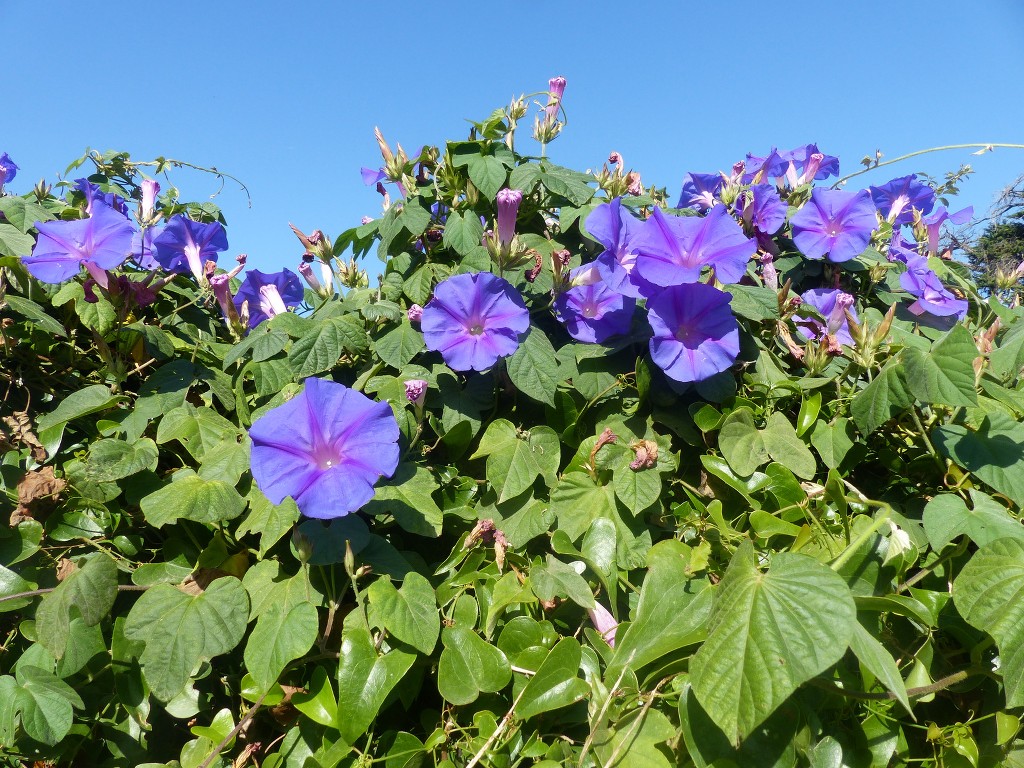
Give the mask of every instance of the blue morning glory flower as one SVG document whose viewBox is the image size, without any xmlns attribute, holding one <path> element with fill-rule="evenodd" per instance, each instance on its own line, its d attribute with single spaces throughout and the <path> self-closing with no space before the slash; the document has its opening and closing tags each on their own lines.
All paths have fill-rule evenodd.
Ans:
<svg viewBox="0 0 1024 768">
<path fill-rule="evenodd" d="M 171 219 L 160 233 L 153 240 L 153 257 L 167 272 L 186 273 L 191 272 L 201 284 L 204 280 L 204 266 L 207 261 L 217 262 L 218 252 L 228 249 L 227 233 L 219 222 L 205 223 L 193 221 L 180 213 Z"/>
<path fill-rule="evenodd" d="M 922 255 L 907 261 L 907 271 L 900 275 L 900 285 L 917 299 L 908 308 L 910 312 L 916 315 L 927 313 L 942 317 L 955 315 L 959 321 L 965 317 L 968 307 L 968 302 L 955 296 L 950 290 L 943 286 L 935 272 L 927 266 L 927 258 Z"/>
<path fill-rule="evenodd" d="M 249 328 L 255 328 L 262 322 L 302 303 L 304 295 L 304 291 L 298 275 L 287 269 L 274 273 L 264 273 L 255 269 L 251 269 L 246 272 L 245 277 L 234 297 L 234 302 L 241 317 L 247 314 Z"/>
<path fill-rule="evenodd" d="M 291 400 L 267 412 L 253 423 L 248 432 L 252 440 L 251 469 L 256 484 L 272 503 L 278 504 L 291 496 L 304 516 L 322 519 L 342 517 L 359 509 L 374 497 L 374 484 L 383 476 L 390 477 L 397 467 L 399 458 L 399 429 L 391 407 L 385 402 L 376 402 L 357 391 L 326 379 L 308 378 L 302 392 Z"/>
<path fill-rule="evenodd" d="M 810 199 L 791 219 L 794 244 L 809 259 L 820 259 L 827 255 L 828 260 L 835 263 L 847 261 L 857 256 L 867 248 L 871 235 L 877 224 L 875 209 L 867 190 L 852 192 L 814 188 Z"/>
<path fill-rule="evenodd" d="M 714 267 L 716 279 L 724 283 L 736 283 L 745 274 L 748 262 L 756 249 L 755 240 L 746 237 L 737 222 L 729 216 L 724 206 L 713 206 L 706 217 L 664 215 L 658 207 L 645 224 L 636 244 L 637 256 L 635 269 L 641 279 L 655 286 L 665 287 L 698 281 L 705 266 Z"/>
<path fill-rule="evenodd" d="M 684 178 L 681 193 L 676 208 L 690 208 L 703 213 L 715 205 L 718 201 L 717 197 L 724 185 L 725 180 L 720 173 L 713 174 L 687 173 Z"/>
<path fill-rule="evenodd" d="M 924 214 L 930 213 L 935 205 L 935 194 L 932 188 L 918 181 L 915 173 L 907 176 L 894 179 L 883 185 L 869 187 L 872 200 L 878 211 L 886 221 L 896 224 L 909 224 L 913 222 L 915 209 Z"/>
<path fill-rule="evenodd" d="M 85 219 L 48 221 L 35 223 L 39 236 L 30 256 L 21 257 L 26 269 L 39 280 L 49 283 L 60 283 L 76 275 L 83 265 L 102 271 L 112 269 L 122 264 L 130 253 L 134 229 L 128 220 L 115 210 L 100 202 L 93 206 L 93 215 Z"/>
<path fill-rule="evenodd" d="M 654 333 L 650 343 L 650 350 L 653 361 L 672 379 L 683 383 L 701 381 L 730 368 L 739 354 L 739 325 L 730 308 L 731 294 L 702 283 L 674 285 L 664 289 L 648 302 L 648 318 Z"/>
<path fill-rule="evenodd" d="M 554 309 L 557 317 L 566 327 L 569 333 L 574 339 L 585 342 L 600 343 L 613 336 L 626 334 L 630 330 L 635 307 L 635 299 L 626 297 L 611 288 L 603 282 L 597 268 L 592 264 L 572 270 L 570 287 L 558 295 L 554 302 Z"/>
<path fill-rule="evenodd" d="M 426 346 L 429 350 L 440 352 L 445 362 L 456 371 L 485 370 L 493 366 L 499 359 L 513 354 L 519 346 L 521 336 L 527 332 L 530 326 L 529 313 L 522 299 L 514 287 L 505 280 L 489 272 L 455 275 L 438 284 L 431 299 L 422 311 L 421 324 Z"/>
<path fill-rule="evenodd" d="M 2 190 L 4 184 L 14 179 L 19 168 L 9 157 L 8 153 L 5 152 L 0 155 L 0 190 Z"/>
<path fill-rule="evenodd" d="M 801 295 L 801 300 L 816 309 L 825 320 L 825 324 L 813 317 L 794 316 L 794 321 L 799 332 L 806 338 L 817 340 L 826 334 L 833 336 L 843 345 L 854 346 L 854 341 L 850 333 L 846 311 L 850 312 L 855 321 L 859 321 L 856 311 L 853 307 L 854 301 L 852 296 L 838 289 L 822 289 L 810 289 Z"/>
<path fill-rule="evenodd" d="M 626 296 L 637 298 L 641 295 L 630 279 L 636 260 L 635 243 L 644 223 L 621 206 L 621 198 L 617 197 L 610 202 L 599 205 L 593 209 L 586 219 L 586 228 L 590 236 L 602 244 L 605 249 L 596 261 L 600 274 L 610 288 Z"/>
</svg>

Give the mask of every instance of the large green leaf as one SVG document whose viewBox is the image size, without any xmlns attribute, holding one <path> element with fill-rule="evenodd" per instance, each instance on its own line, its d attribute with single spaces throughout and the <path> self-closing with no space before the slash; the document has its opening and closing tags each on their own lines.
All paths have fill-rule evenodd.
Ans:
<svg viewBox="0 0 1024 768">
<path fill-rule="evenodd" d="M 856 622 L 856 609 L 849 588 L 840 576 L 810 556 L 786 553 L 775 554 L 766 573 L 759 572 L 752 544 L 748 540 L 737 550 L 720 585 L 710 617 L 707 639 L 690 662 L 691 683 L 700 703 L 733 744 L 749 734 L 792 694 L 798 686 L 837 662 L 847 650 Z"/>
<path fill-rule="evenodd" d="M 15 693 L 14 708 L 20 712 L 23 729 L 33 739 L 52 746 L 60 742 L 70 731 L 73 720 L 73 708 L 83 708 L 84 704 L 74 689 L 51 673 L 35 666 L 19 665 L 17 672 L 17 681 L 20 686 Z"/>
<path fill-rule="evenodd" d="M 595 731 L 594 749 L 604 768 L 671 768 L 679 764 L 670 759 L 671 752 L 664 744 L 676 736 L 676 728 L 665 714 L 654 708 L 639 708 L 629 713 L 610 726 Z"/>
<path fill-rule="evenodd" d="M 976 432 L 957 424 L 938 427 L 933 434 L 935 443 L 941 452 L 996 490 L 1019 504 L 1024 498 L 1024 425 L 1002 412 L 990 412 Z"/>
<path fill-rule="evenodd" d="M 343 351 L 355 352 L 366 348 L 366 337 L 361 321 L 350 315 L 340 316 L 318 321 L 293 343 L 288 353 L 288 358 L 296 374 L 299 378 L 318 374 L 331 368 L 338 362 Z"/>
<path fill-rule="evenodd" d="M 57 427 L 77 418 L 104 410 L 124 400 L 123 397 L 111 395 L 110 389 L 106 386 L 101 384 L 96 384 L 84 388 L 67 396 L 60 403 L 53 411 L 38 418 L 37 425 L 40 433 Z"/>
<path fill-rule="evenodd" d="M 762 433 L 765 447 L 773 460 L 783 465 L 799 477 L 806 480 L 814 477 L 817 467 L 816 462 L 808 447 L 798 436 L 795 429 L 784 414 L 775 410 L 769 417 L 768 422 Z"/>
<path fill-rule="evenodd" d="M 440 630 L 440 618 L 434 590 L 427 579 L 418 573 L 410 572 L 404 580 L 401 588 L 397 590 L 388 578 L 377 579 L 366 592 L 370 602 L 370 617 L 372 622 L 381 626 L 397 638 L 427 655 L 431 654 L 436 644 Z"/>
<path fill-rule="evenodd" d="M 345 622 L 338 671 L 339 688 L 338 697 L 338 729 L 347 743 L 354 743 L 364 736 L 390 693 L 401 680 L 416 659 L 416 654 L 394 649 L 380 656 L 367 630 L 352 622 Z"/>
<path fill-rule="evenodd" d="M 470 156 L 468 164 L 469 177 L 484 196 L 493 200 L 498 192 L 505 183 L 507 171 L 500 161 L 492 156 L 477 156 Z"/>
<path fill-rule="evenodd" d="M 90 448 L 87 471 L 90 479 L 96 482 L 116 481 L 130 476 L 145 469 L 156 470 L 160 450 L 150 438 L 141 438 L 131 443 L 115 438 L 106 438 L 94 442 Z"/>
<path fill-rule="evenodd" d="M 732 469 L 739 475 L 748 476 L 769 460 L 769 456 L 762 433 L 755 425 L 753 413 L 750 408 L 740 407 L 730 413 L 726 418 L 719 433 L 719 448 Z"/>
<path fill-rule="evenodd" d="M 249 602 L 241 581 L 232 577 L 223 577 L 213 581 L 203 592 L 193 596 L 169 584 L 157 584 L 143 593 L 129 613 L 124 628 L 126 638 L 146 643 L 140 659 L 146 680 L 154 694 L 162 701 L 170 701 L 182 691 L 200 662 L 230 651 L 239 643 L 244 635 L 249 615 Z"/>
<path fill-rule="evenodd" d="M 67 338 L 67 331 L 61 323 L 47 314 L 41 306 L 26 298 L 8 294 L 4 298 L 11 309 L 27 318 L 47 332 L 63 338 Z M 0 200 L 7 199 L 0 196 Z"/>
<path fill-rule="evenodd" d="M 507 361 L 507 370 L 509 377 L 518 390 L 534 399 L 555 407 L 554 397 L 559 378 L 557 359 L 552 344 L 544 332 L 531 328 L 525 340 L 521 343 L 516 351 Z"/>
<path fill-rule="evenodd" d="M 376 340 L 374 347 L 379 357 L 386 363 L 395 369 L 402 370 L 424 347 L 423 334 L 411 325 L 409 320 L 405 319 L 396 326 Z"/>
<path fill-rule="evenodd" d="M 466 256 L 480 246 L 484 233 L 484 228 L 476 214 L 471 211 L 464 213 L 457 211 L 452 211 L 446 219 L 443 240 L 444 247 L 454 249 L 460 256 Z"/>
<path fill-rule="evenodd" d="M 984 546 L 1000 538 L 1014 538 L 1024 540 L 1024 526 L 1003 507 L 982 491 L 970 490 L 972 507 L 970 509 L 960 496 L 953 494 L 941 494 L 933 498 L 925 507 L 922 518 L 925 532 L 933 549 L 937 551 L 965 533 L 977 546 Z"/>
<path fill-rule="evenodd" d="M 249 513 L 239 525 L 235 535 L 241 536 L 247 533 L 256 533 L 260 534 L 259 556 L 263 557 L 269 549 L 287 533 L 288 533 L 299 519 L 300 513 L 293 499 L 286 497 L 281 504 L 275 505 L 254 485 L 248 496 Z"/>
<path fill-rule="evenodd" d="M 958 611 L 970 625 L 989 634 L 995 640 L 999 655 L 999 671 L 1003 679 L 1007 708 L 1024 707 L 1024 540 L 1002 538 L 978 550 L 953 582 L 953 600 Z"/>
<path fill-rule="evenodd" d="M 578 676 L 582 652 L 580 644 L 575 638 L 565 637 L 558 642 L 547 654 L 534 675 L 528 682 L 520 695 L 516 713 L 521 718 L 526 720 L 538 714 L 568 706 L 586 696 L 590 691 L 590 686 Z"/>
<path fill-rule="evenodd" d="M 312 604 L 304 602 L 287 609 L 276 605 L 261 615 L 247 642 L 244 653 L 245 666 L 262 694 L 273 686 L 288 663 L 300 657 L 308 651 L 316 640 L 319 628 L 318 612 Z"/>
<path fill-rule="evenodd" d="M 429 537 L 436 537 L 440 535 L 442 527 L 442 513 L 432 495 L 439 487 L 431 472 L 423 466 L 409 463 L 400 465 L 392 478 L 377 487 L 373 500 L 363 508 L 368 515 L 392 515 L 401 527 L 411 533 Z"/>
<path fill-rule="evenodd" d="M 496 647 L 486 642 L 472 630 L 464 626 L 444 627 L 441 636 L 443 647 L 437 672 L 438 692 L 449 702 L 456 705 L 469 704 L 477 699 L 481 692 L 496 692 L 505 687 L 511 679 L 511 668 L 505 655 Z"/>
<path fill-rule="evenodd" d="M 586 532 L 594 520 L 603 517 L 615 521 L 617 513 L 613 486 L 607 485 L 603 486 L 597 483 L 585 472 L 568 472 L 560 479 L 551 496 L 551 505 L 558 519 L 558 528 L 566 533 L 573 542 Z"/>
<path fill-rule="evenodd" d="M 118 570 L 115 561 L 104 554 L 97 554 L 90 558 L 84 565 L 67 576 L 56 588 L 42 599 L 36 613 L 36 624 L 39 641 L 58 659 L 63 656 L 67 645 L 73 608 L 78 611 L 87 626 L 95 626 L 109 614 L 117 595 Z"/>
<path fill-rule="evenodd" d="M 11 256 L 18 257 L 30 255 L 36 240 L 30 235 L 26 234 L 11 224 L 5 223 L 0 223 L 0 256 Z"/>
<path fill-rule="evenodd" d="M 473 458 L 487 456 L 486 471 L 487 479 L 498 492 L 498 502 L 501 503 L 522 493 L 531 487 L 539 475 L 548 486 L 555 484 L 560 461 L 560 446 L 557 434 L 549 427 L 544 426 L 536 427 L 527 433 L 521 433 L 506 419 L 498 419 L 488 427 Z"/>
<path fill-rule="evenodd" d="M 585 609 L 593 609 L 595 602 L 591 590 L 585 579 L 571 566 L 549 555 L 543 563 L 536 563 L 530 571 L 530 576 L 533 590 L 537 597 L 544 601 L 550 601 L 555 597 L 567 597 Z"/>
<path fill-rule="evenodd" d="M 709 581 L 702 579 L 695 579 L 687 571 L 687 563 L 680 556 L 660 556 L 653 560 L 643 584 L 633 620 L 625 630 L 616 637 L 615 653 L 608 665 L 607 677 L 614 680 L 625 666 L 637 670 L 705 637 L 707 622 L 711 612 L 712 592 Z"/>
<path fill-rule="evenodd" d="M 52 221 L 55 217 L 45 208 L 33 200 L 22 197 L 8 195 L 0 198 L 0 210 L 8 222 L 18 228 L 22 233 L 26 233 L 38 222 Z"/>
<path fill-rule="evenodd" d="M 218 480 L 206 480 L 186 469 L 175 473 L 173 481 L 143 498 L 139 504 L 149 524 L 159 527 L 183 518 L 203 523 L 214 523 L 235 518 L 245 509 L 245 501 L 231 485 Z"/>
<path fill-rule="evenodd" d="M 912 404 L 913 399 L 909 392 L 904 368 L 896 358 L 889 360 L 875 377 L 853 400 L 851 410 L 855 423 L 862 433 L 866 435 L 873 432 L 884 423 L 897 415 Z"/>
<path fill-rule="evenodd" d="M 911 394 L 923 402 L 954 406 L 968 406 L 977 404 L 973 363 L 978 354 L 973 336 L 964 326 L 958 324 L 926 353 L 913 347 L 904 348 L 902 355 L 908 386 Z"/>
<path fill-rule="evenodd" d="M 156 442 L 162 444 L 172 441 L 179 441 L 196 460 L 203 460 L 208 452 L 227 442 L 237 445 L 243 434 L 243 430 L 210 407 L 198 407 L 189 403 L 166 413 L 161 420 L 157 431 Z"/>
</svg>

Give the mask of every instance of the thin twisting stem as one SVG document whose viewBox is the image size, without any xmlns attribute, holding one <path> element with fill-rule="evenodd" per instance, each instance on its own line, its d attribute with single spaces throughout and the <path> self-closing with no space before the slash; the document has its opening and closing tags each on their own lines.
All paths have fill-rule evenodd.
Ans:
<svg viewBox="0 0 1024 768">
<path fill-rule="evenodd" d="M 208 768 L 213 762 L 235 737 L 241 730 L 254 716 L 261 707 L 264 700 L 268 694 L 264 693 L 257 700 L 245 715 L 241 718 L 239 722 L 221 741 L 198 768 Z"/>
<path fill-rule="evenodd" d="M 868 167 L 843 177 L 834 183 L 832 188 L 837 188 L 850 179 L 882 167 L 894 164 L 918 156 L 935 152 L 957 149 L 976 148 L 988 149 L 993 148 L 1007 148 L 1024 149 L 1024 144 L 994 143 L 968 143 L 935 147 L 906 154 L 884 162 L 875 163 Z"/>
</svg>

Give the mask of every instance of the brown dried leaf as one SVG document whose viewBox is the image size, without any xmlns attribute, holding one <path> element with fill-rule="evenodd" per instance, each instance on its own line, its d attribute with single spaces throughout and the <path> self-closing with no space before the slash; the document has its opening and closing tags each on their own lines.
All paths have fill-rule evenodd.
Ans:
<svg viewBox="0 0 1024 768">
<path fill-rule="evenodd" d="M 19 411 L 10 416 L 5 416 L 2 420 L 9 431 L 9 439 L 12 443 L 24 445 L 29 448 L 33 459 L 38 462 L 45 461 L 47 456 L 45 449 L 33 431 L 30 417 L 26 411 Z"/>
<path fill-rule="evenodd" d="M 17 486 L 18 498 L 18 506 L 11 517 L 11 526 L 15 525 L 22 520 L 35 518 L 38 513 L 47 511 L 43 502 L 52 501 L 66 488 L 67 484 L 64 479 L 55 477 L 53 467 L 48 465 L 39 470 L 31 470 L 27 472 Z"/>
</svg>

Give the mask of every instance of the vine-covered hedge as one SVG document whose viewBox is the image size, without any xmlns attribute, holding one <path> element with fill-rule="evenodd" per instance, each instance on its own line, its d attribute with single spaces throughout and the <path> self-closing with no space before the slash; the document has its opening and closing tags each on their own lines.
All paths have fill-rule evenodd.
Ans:
<svg viewBox="0 0 1024 768">
<path fill-rule="evenodd" d="M 385 213 L 332 239 L 295 230 L 305 254 L 298 268 L 270 274 L 229 258 L 225 223 L 216 205 L 182 202 L 164 177 L 176 161 L 136 162 L 124 153 L 88 154 L 89 176 L 20 194 L 24 174 L 6 154 L 0 160 L 3 427 L 0 471 L 10 523 L 0 527 L 0 740 L 5 764 L 120 766 L 619 766 L 1024 766 L 1019 714 L 1024 702 L 1024 424 L 1022 313 L 978 292 L 966 267 L 943 250 L 942 227 L 971 213 L 946 211 L 944 193 L 912 175 L 859 190 L 816 145 L 747 157 L 725 173 L 687 174 L 677 198 L 628 170 L 617 152 L 593 175 L 520 152 L 528 105 L 522 98 L 474 125 L 469 138 L 408 154 L 379 136 L 383 166 L 362 173 L 383 194 Z M 543 149 L 562 132 L 563 79 L 543 93 L 532 131 Z"/>
</svg>

